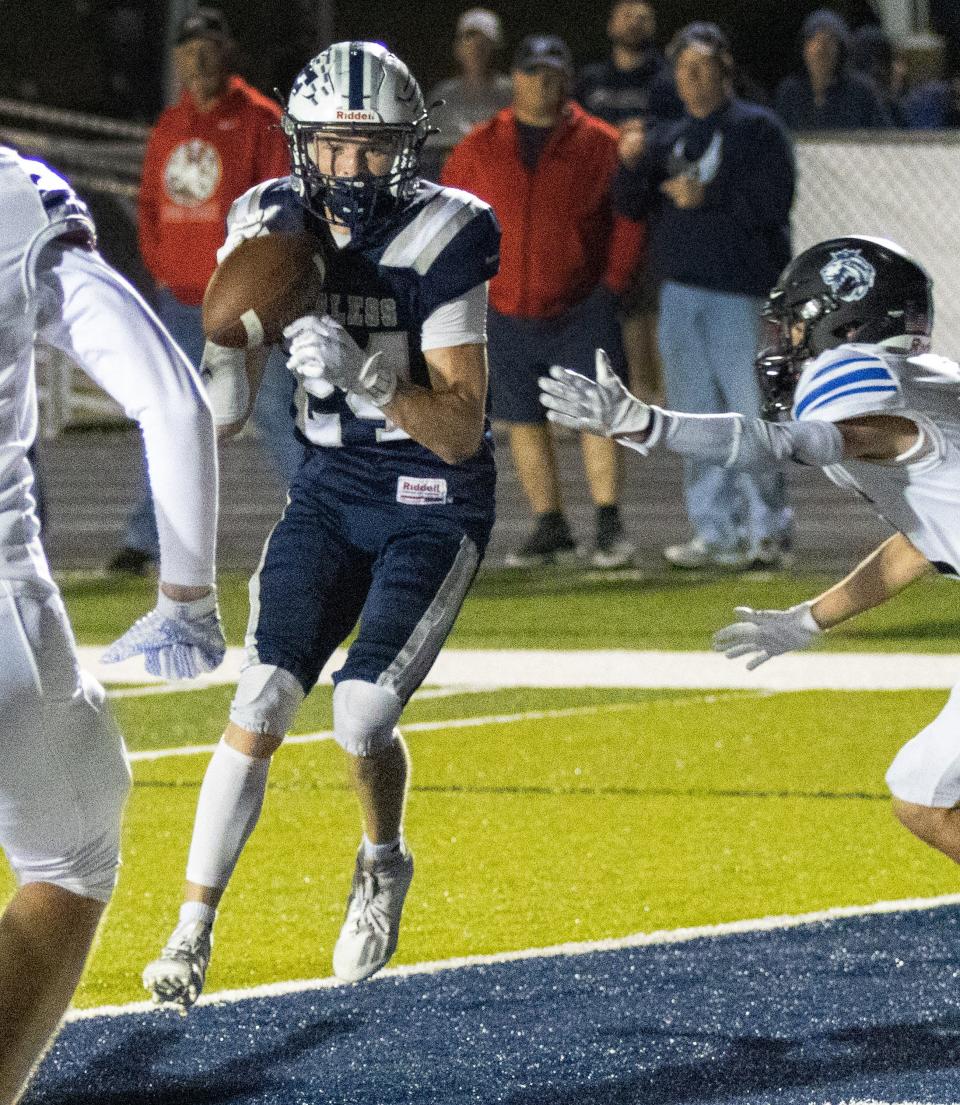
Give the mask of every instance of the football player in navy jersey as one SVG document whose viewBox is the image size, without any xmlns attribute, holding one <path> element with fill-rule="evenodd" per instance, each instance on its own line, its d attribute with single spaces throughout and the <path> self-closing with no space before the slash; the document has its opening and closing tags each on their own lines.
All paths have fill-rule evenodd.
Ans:
<svg viewBox="0 0 960 1105">
<path fill-rule="evenodd" d="M 430 669 L 457 615 L 484 552 L 494 520 L 494 463 L 486 419 L 486 285 L 498 265 L 499 231 L 490 207 L 466 193 L 424 182 L 417 174 L 420 151 L 429 129 L 420 88 L 403 63 L 379 44 L 345 41 L 313 58 L 295 80 L 283 122 L 292 153 L 293 175 L 255 187 L 233 204 L 221 260 L 239 241 L 265 232 L 311 230 L 327 243 L 326 287 L 317 310 L 287 328 L 288 366 L 297 378 L 296 425 L 306 447 L 305 458 L 252 583 L 247 655 L 226 728 L 201 787 L 179 921 L 161 954 L 143 973 L 154 999 L 190 1006 L 204 985 L 216 907 L 260 811 L 270 762 L 327 659 L 360 621 L 343 667 L 334 674 L 334 736 L 346 753 L 361 808 L 363 831 L 343 926 L 332 957 L 339 978 L 354 982 L 375 974 L 393 955 L 414 861 L 401 833 L 409 760 L 397 726 L 403 707 Z M 263 351 L 244 362 L 233 353 L 213 346 L 204 354 L 213 407 L 223 437 L 237 431 L 247 416 Z"/>
<path fill-rule="evenodd" d="M 923 268 L 895 243 L 860 235 L 827 240 L 804 251 L 785 268 L 763 309 L 776 338 L 756 358 L 769 421 L 736 415 L 693 416 L 648 406 L 631 395 L 608 369 L 599 350 L 597 382 L 556 366 L 541 382 L 541 400 L 552 420 L 582 431 L 610 436 L 644 454 L 656 446 L 730 467 L 748 467 L 786 460 L 822 467 L 831 481 L 867 500 L 896 531 L 842 581 L 815 597 L 786 610 L 735 609 L 739 620 L 715 634 L 713 647 L 731 658 L 747 656 L 749 670 L 780 654 L 809 646 L 821 633 L 889 599 L 918 578 L 935 570 L 956 580 L 960 570 L 960 365 L 928 351 L 933 320 L 932 282 Z M 960 694 L 956 687 L 940 714 L 901 748 L 886 774 L 897 818 L 914 834 L 960 864 L 960 761 L 956 744 L 960 721 Z"/>
</svg>

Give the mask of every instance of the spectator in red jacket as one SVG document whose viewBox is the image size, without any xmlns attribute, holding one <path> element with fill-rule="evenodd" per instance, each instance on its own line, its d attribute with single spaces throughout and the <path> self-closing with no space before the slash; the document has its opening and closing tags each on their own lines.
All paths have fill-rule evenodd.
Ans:
<svg viewBox="0 0 960 1105">
<path fill-rule="evenodd" d="M 568 558 L 577 550 L 564 514 L 553 441 L 538 399 L 537 378 L 554 362 L 593 377 L 595 347 L 604 347 L 621 375 L 625 368 L 615 308 L 637 262 L 643 239 L 643 225 L 613 214 L 610 187 L 617 167 L 617 131 L 571 102 L 572 60 L 566 44 L 555 36 L 526 37 L 513 60 L 513 104 L 470 133 L 454 149 L 442 173 L 442 183 L 466 189 L 492 205 L 503 230 L 500 272 L 491 280 L 488 337 L 492 418 L 508 424 L 513 461 L 536 520 L 529 537 L 506 559 L 510 566 L 536 566 Z M 581 441 L 588 486 L 597 511 L 593 565 L 612 568 L 629 562 L 635 549 L 624 532 L 618 509 L 619 461 L 608 440 L 584 434 Z"/>
<path fill-rule="evenodd" d="M 157 286 L 157 313 L 190 360 L 199 367 L 204 343 L 201 320 L 201 304 L 205 288 L 216 266 L 216 251 L 224 242 L 226 215 L 233 200 L 257 183 L 289 173 L 287 145 L 279 125 L 280 107 L 233 72 L 235 44 L 221 11 L 202 6 L 182 21 L 176 40 L 175 61 L 182 90 L 179 100 L 161 114 L 149 138 L 143 167 L 139 204 L 139 238 L 142 257 Z M 267 370 L 258 400 L 257 420 L 281 477 L 288 483 L 299 462 L 301 448 L 290 431 L 288 411 L 293 379 L 279 361 Z M 141 575 L 157 557 L 158 543 L 152 499 L 144 482 L 141 498 L 129 519 L 122 547 L 109 566 L 115 571 Z"/>
</svg>

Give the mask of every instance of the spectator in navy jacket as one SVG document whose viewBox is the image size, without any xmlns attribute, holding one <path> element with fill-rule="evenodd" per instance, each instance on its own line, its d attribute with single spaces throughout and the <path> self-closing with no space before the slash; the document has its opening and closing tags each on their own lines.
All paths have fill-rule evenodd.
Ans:
<svg viewBox="0 0 960 1105">
<path fill-rule="evenodd" d="M 622 165 L 614 186 L 619 209 L 628 217 L 649 219 L 651 264 L 662 281 L 659 341 L 669 407 L 690 412 L 760 414 L 761 399 L 754 369 L 762 302 L 790 257 L 789 215 L 794 191 L 794 163 L 790 141 L 778 119 L 768 109 L 736 99 L 732 91 L 733 61 L 726 38 L 714 23 L 688 24 L 674 39 L 668 52 L 686 113 L 683 119 L 640 136 L 627 132 L 620 142 Z M 742 569 L 756 563 L 779 567 L 789 551 L 791 520 L 781 471 L 745 473 L 692 461 L 685 468 L 686 501 L 694 538 L 664 550 L 665 559 L 678 568 Z"/>
<path fill-rule="evenodd" d="M 783 78 L 776 92 L 775 109 L 790 130 L 803 131 L 889 127 L 893 123 L 876 87 L 870 79 L 848 67 L 849 29 L 841 16 L 829 9 L 818 9 L 805 19 L 801 32 L 802 72 Z"/>
<path fill-rule="evenodd" d="M 904 126 L 910 129 L 930 130 L 935 129 L 950 129 L 960 127 L 960 77 L 956 76 L 949 80 L 936 80 L 925 82 L 911 89 L 901 102 L 901 113 Z"/>
</svg>

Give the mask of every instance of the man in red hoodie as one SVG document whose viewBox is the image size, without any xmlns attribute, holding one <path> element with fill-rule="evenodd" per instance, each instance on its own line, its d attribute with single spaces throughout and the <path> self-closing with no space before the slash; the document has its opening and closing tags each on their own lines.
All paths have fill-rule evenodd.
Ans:
<svg viewBox="0 0 960 1105">
<path fill-rule="evenodd" d="M 605 348 L 619 374 L 626 372 L 614 306 L 639 259 L 644 227 L 613 213 L 610 188 L 617 165 L 617 131 L 571 102 L 572 60 L 565 42 L 553 36 L 535 35 L 523 40 L 513 61 L 513 104 L 473 131 L 455 147 L 442 172 L 442 182 L 473 193 L 492 205 L 502 228 L 501 269 L 491 282 L 488 328 L 492 417 L 509 425 L 511 449 L 518 475 L 536 518 L 528 539 L 506 558 L 510 566 L 533 566 L 561 561 L 576 551 L 564 513 L 553 441 L 538 400 L 537 376 L 555 362 L 592 377 L 595 347 Z M 619 463 L 607 440 L 584 433 L 581 441 L 588 486 L 597 512 L 592 564 L 612 568 L 629 562 L 634 550 L 622 527 L 618 509 Z"/>
<path fill-rule="evenodd" d="M 286 142 L 279 126 L 280 107 L 233 72 L 236 45 L 220 10 L 202 6 L 182 21 L 176 38 L 175 63 L 183 95 L 161 114 L 150 136 L 143 166 L 139 205 L 139 241 L 143 259 L 157 286 L 157 313 L 195 366 L 199 366 L 204 344 L 200 307 L 205 289 L 216 266 L 216 254 L 224 239 L 227 214 L 233 200 L 261 181 L 287 175 L 289 164 Z M 290 379 L 281 362 L 275 371 L 266 373 L 258 407 L 258 422 L 282 478 L 288 483 L 299 462 L 300 448 L 289 428 Z M 143 496 L 129 519 L 123 547 L 110 566 L 115 570 L 140 575 L 157 555 L 157 532 L 150 492 L 145 487 Z"/>
</svg>

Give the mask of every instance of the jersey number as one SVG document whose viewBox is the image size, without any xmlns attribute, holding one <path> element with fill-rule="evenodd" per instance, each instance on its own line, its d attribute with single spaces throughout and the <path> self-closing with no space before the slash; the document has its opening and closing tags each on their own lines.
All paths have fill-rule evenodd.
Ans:
<svg viewBox="0 0 960 1105">
<path fill-rule="evenodd" d="M 353 394 L 337 390 L 330 396 L 323 399 L 307 394 L 306 412 L 302 429 L 305 436 L 314 444 L 326 446 L 339 445 L 373 445 L 381 441 L 402 439 L 408 436 L 391 422 L 372 404 Z M 404 331 L 371 333 L 365 350 L 369 356 L 379 352 L 397 368 L 398 379 L 409 380 L 408 338 Z"/>
</svg>

